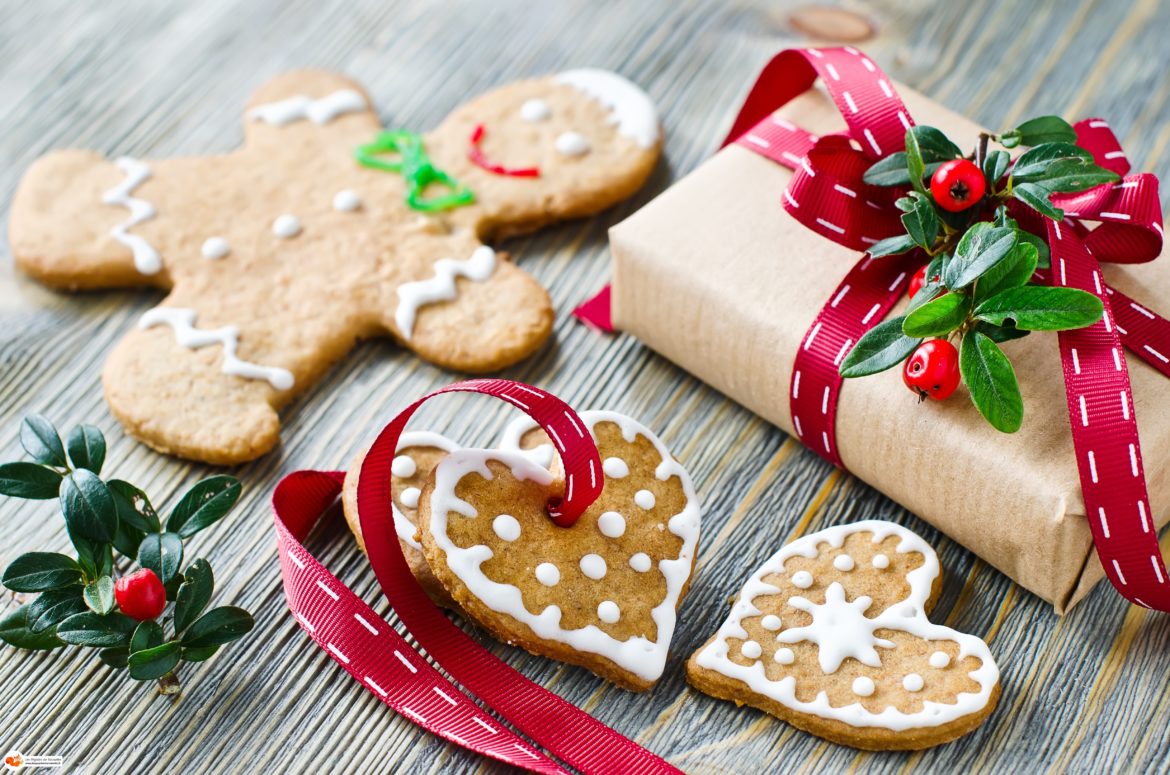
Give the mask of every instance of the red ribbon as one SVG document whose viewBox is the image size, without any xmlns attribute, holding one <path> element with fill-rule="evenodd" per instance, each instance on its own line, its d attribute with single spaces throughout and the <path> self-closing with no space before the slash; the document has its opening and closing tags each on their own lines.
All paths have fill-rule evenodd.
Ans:
<svg viewBox="0 0 1170 775">
<path fill-rule="evenodd" d="M 1155 259 L 1162 247 L 1162 227 L 1157 178 L 1149 174 L 1130 175 L 1124 152 L 1105 121 L 1096 118 L 1077 123 L 1078 143 L 1092 154 L 1098 164 L 1125 176 L 1121 182 L 1052 199 L 1067 217 L 1059 224 L 1045 219 L 1052 260 L 1050 282 L 1095 293 L 1105 304 L 1104 318 L 1093 326 L 1059 334 L 1071 426 L 1087 514 L 1098 553 L 1109 579 L 1126 598 L 1139 605 L 1170 612 L 1170 576 L 1162 559 L 1146 488 L 1130 383 L 1122 345 L 1170 377 L 1170 322 L 1105 284 L 1098 262 L 1134 263 Z M 891 199 L 899 193 L 863 183 L 863 172 L 877 159 L 904 148 L 904 133 L 913 120 L 883 72 L 857 49 L 848 48 L 785 50 L 770 62 L 751 91 L 727 139 L 795 170 L 782 202 L 789 214 L 807 227 L 836 242 L 858 250 L 902 231 Z M 803 442 L 835 465 L 842 466 L 835 442 L 836 401 L 842 381 L 837 366 L 853 344 L 897 303 L 909 275 L 922 261 L 909 257 L 874 260 L 864 255 L 839 285 L 806 334 L 795 361 L 789 401 L 794 425 Z M 847 122 L 846 132 L 819 138 L 771 114 L 778 108 L 811 87 L 819 77 Z M 1041 224 L 1038 214 L 1018 205 L 1012 212 L 1034 229 Z M 1089 231 L 1085 221 L 1100 223 Z"/>
<path fill-rule="evenodd" d="M 357 487 L 358 512 L 368 555 L 385 595 L 418 648 L 413 645 L 318 562 L 301 543 L 342 489 L 344 472 L 301 471 L 286 476 L 275 489 L 273 503 L 283 582 L 290 610 L 312 639 L 370 692 L 414 723 L 459 746 L 533 772 L 565 773 L 558 763 L 502 723 L 506 723 L 570 766 L 588 773 L 678 773 L 668 763 L 537 684 L 530 681 L 477 644 L 432 603 L 410 571 L 395 533 L 390 493 L 391 467 L 401 433 L 414 411 L 429 398 L 452 392 L 473 392 L 497 397 L 523 410 L 545 429 L 562 459 L 566 473 L 566 497 L 549 503 L 549 515 L 561 525 L 571 525 L 600 494 L 603 483 L 597 447 L 577 414 L 563 401 L 536 387 L 499 378 L 458 382 L 429 394 L 402 411 L 384 428 L 364 458 Z"/>
</svg>

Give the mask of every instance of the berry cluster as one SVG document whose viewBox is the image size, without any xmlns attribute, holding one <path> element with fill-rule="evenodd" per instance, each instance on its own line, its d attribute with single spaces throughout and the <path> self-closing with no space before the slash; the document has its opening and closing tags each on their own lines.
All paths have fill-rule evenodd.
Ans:
<svg viewBox="0 0 1170 775">
<path fill-rule="evenodd" d="M 938 129 L 920 125 L 907 130 L 905 150 L 883 158 L 869 168 L 863 178 L 869 185 L 898 188 L 905 192 L 896 200 L 905 232 L 873 244 L 868 254 L 874 258 L 915 252 L 923 262 L 909 283 L 910 302 L 904 314 L 878 324 L 859 340 L 839 366 L 844 377 L 863 377 L 902 364 L 904 383 L 921 398 L 947 399 L 964 383 L 977 410 L 998 430 L 1014 433 L 1023 421 L 1023 406 L 1014 369 L 1000 345 L 1033 332 L 1081 328 L 1099 321 L 1104 307 L 1098 298 L 1081 290 L 1050 286 L 1043 282 L 1050 260 L 1043 219 L 1061 220 L 1064 213 L 1049 201 L 1053 194 L 1078 192 L 1119 180 L 1117 174 L 1096 165 L 1090 153 L 1076 145 L 1076 130 L 1057 116 L 1035 118 L 999 135 L 982 133 L 977 149 L 966 155 Z M 1029 147 L 1013 160 L 1007 149 Z M 1003 148 L 989 150 L 992 140 Z"/>
</svg>

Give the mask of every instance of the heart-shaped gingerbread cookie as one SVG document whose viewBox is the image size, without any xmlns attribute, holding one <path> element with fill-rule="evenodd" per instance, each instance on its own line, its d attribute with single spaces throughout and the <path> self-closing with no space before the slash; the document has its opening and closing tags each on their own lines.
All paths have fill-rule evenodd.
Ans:
<svg viewBox="0 0 1170 775">
<path fill-rule="evenodd" d="M 974 729 L 993 710 L 1000 692 L 999 671 L 985 641 L 929 621 L 927 614 L 937 596 L 941 575 L 937 554 L 922 538 L 898 524 L 875 520 L 831 527 L 790 542 L 758 569 L 744 586 L 725 624 L 687 663 L 688 681 L 707 694 L 760 708 L 793 725 L 834 742 L 865 749 L 919 749 L 952 740 Z"/>
<path fill-rule="evenodd" d="M 431 598 L 440 605 L 452 607 L 453 601 L 431 572 L 422 553 L 422 548 L 417 536 L 417 511 L 422 489 L 430 479 L 433 471 L 440 461 L 460 446 L 441 434 L 427 431 L 409 431 L 401 434 L 391 468 L 392 482 L 392 510 L 395 529 L 402 551 L 413 574 Z M 361 550 L 365 551 L 357 508 L 357 484 L 362 463 L 366 455 L 364 451 L 356 457 L 346 478 L 342 498 L 345 517 Z"/>
<path fill-rule="evenodd" d="M 544 511 L 549 498 L 567 492 L 558 467 L 540 465 L 539 451 L 529 454 L 515 450 L 457 449 L 440 461 L 419 503 L 418 522 L 422 546 L 430 570 L 468 616 L 504 640 L 538 654 L 581 665 L 627 689 L 644 690 L 662 675 L 678 608 L 689 584 L 699 536 L 700 509 L 689 475 L 650 431 L 626 416 L 607 412 L 583 412 L 580 416 L 597 443 L 603 463 L 604 488 L 598 500 L 571 527 L 558 527 Z"/>
</svg>

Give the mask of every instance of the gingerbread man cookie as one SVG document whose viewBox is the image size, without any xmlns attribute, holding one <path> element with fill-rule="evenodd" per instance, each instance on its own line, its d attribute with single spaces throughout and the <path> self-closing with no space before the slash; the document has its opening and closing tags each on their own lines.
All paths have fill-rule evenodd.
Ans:
<svg viewBox="0 0 1170 775">
<path fill-rule="evenodd" d="M 427 361 L 466 372 L 490 371 L 514 363 L 536 350 L 550 334 L 553 315 L 547 294 L 537 282 L 483 243 L 536 229 L 553 221 L 595 213 L 632 194 L 649 176 L 660 151 L 659 124 L 653 105 L 640 88 L 605 71 L 583 70 L 503 86 L 456 109 L 437 129 L 425 135 L 382 131 L 368 95 L 350 79 L 327 72 L 295 72 L 263 85 L 247 105 L 244 148 L 226 155 L 150 161 L 122 158 L 111 162 L 90 151 L 60 151 L 42 158 L 25 174 L 13 202 L 9 236 L 18 267 L 48 285 L 69 290 L 146 285 L 170 291 L 115 348 L 102 379 L 111 410 L 132 434 L 161 451 L 219 464 L 252 460 L 279 441 L 278 409 L 309 387 L 360 339 L 388 334 Z"/>
<path fill-rule="evenodd" d="M 417 578 L 437 602 L 457 609 L 501 639 L 535 653 L 580 665 L 632 691 L 650 688 L 663 671 L 679 605 L 688 588 L 699 536 L 700 508 L 689 475 L 648 428 L 621 414 L 595 411 L 579 414 L 602 454 L 603 495 L 569 528 L 555 526 L 544 510 L 550 495 L 565 494 L 566 481 L 543 431 L 525 416 L 507 428 L 499 449 L 447 448 L 436 439 L 405 435 L 399 445 L 400 470 L 392 471 L 396 525 L 401 546 Z M 348 523 L 358 532 L 355 493 L 350 488 L 344 500 Z M 432 469 L 417 502 L 409 488 L 419 486 L 418 476 L 427 468 Z"/>
<path fill-rule="evenodd" d="M 688 681 L 707 694 L 760 708 L 797 727 L 837 743 L 870 750 L 921 749 L 952 740 L 973 730 L 991 713 L 1000 695 L 999 671 L 985 641 L 929 621 L 927 615 L 938 594 L 941 576 L 937 553 L 920 537 L 898 524 L 874 520 L 832 527 L 790 542 L 758 569 L 744 586 L 725 624 L 687 663 Z"/>
</svg>

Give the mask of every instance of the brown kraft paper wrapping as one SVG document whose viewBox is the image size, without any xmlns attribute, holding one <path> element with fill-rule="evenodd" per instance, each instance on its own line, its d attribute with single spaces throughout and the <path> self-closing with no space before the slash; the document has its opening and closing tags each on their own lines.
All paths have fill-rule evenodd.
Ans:
<svg viewBox="0 0 1170 775">
<path fill-rule="evenodd" d="M 794 357 L 811 323 L 859 255 L 806 229 L 786 213 L 779 202 L 792 172 L 742 147 L 728 146 L 610 232 L 613 256 L 613 324 L 792 435 L 789 395 Z M 1016 368 L 1025 405 L 1024 427 L 1012 436 L 996 431 L 979 416 L 962 388 L 950 400 L 916 405 L 897 368 L 869 377 L 844 381 L 837 410 L 837 445 L 848 470 L 949 535 L 1064 614 L 1104 576 L 1085 516 L 1071 437 L 1056 333 L 1036 333 L 1003 346 Z M 1152 512 L 1160 528 L 1170 515 L 1170 380 L 1127 352 Z M 1104 265 L 1104 276 L 1110 284 L 1159 312 L 1170 306 L 1170 260 L 1140 265 Z M 939 127 L 962 147 L 974 147 L 980 127 L 907 88 L 898 88 L 917 123 Z M 779 114 L 817 134 L 842 129 L 839 113 L 827 96 L 818 90 L 790 102 Z"/>
</svg>

